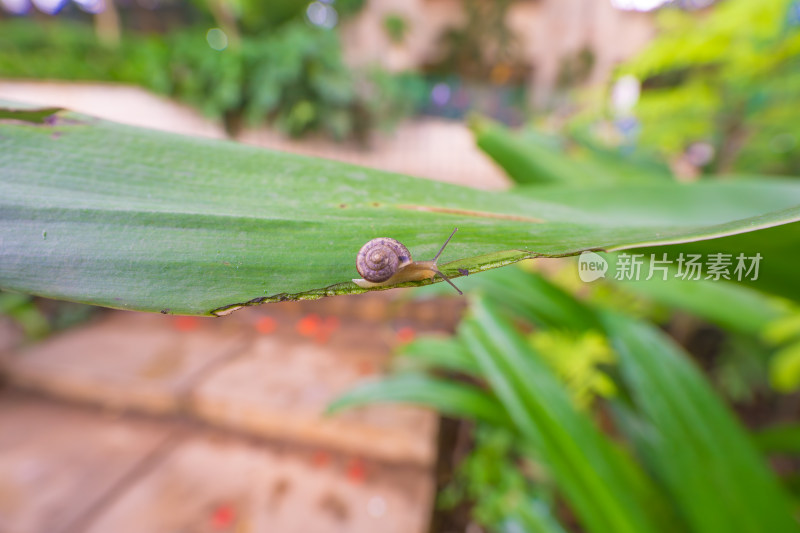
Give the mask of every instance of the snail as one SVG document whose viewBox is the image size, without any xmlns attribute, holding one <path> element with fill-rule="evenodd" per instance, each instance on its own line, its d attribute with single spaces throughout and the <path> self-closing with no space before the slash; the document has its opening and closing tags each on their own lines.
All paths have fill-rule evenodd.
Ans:
<svg viewBox="0 0 800 533">
<path fill-rule="evenodd" d="M 449 278 L 438 269 L 438 260 L 443 251 L 457 230 L 456 227 L 443 245 L 432 261 L 413 261 L 409 250 L 397 240 L 389 238 L 380 238 L 372 239 L 363 246 L 357 254 L 356 267 L 363 279 L 351 280 L 360 287 L 365 288 L 388 286 L 410 281 L 418 281 L 432 278 L 438 275 L 451 285 L 460 294 L 464 294 L 452 282 Z"/>
</svg>

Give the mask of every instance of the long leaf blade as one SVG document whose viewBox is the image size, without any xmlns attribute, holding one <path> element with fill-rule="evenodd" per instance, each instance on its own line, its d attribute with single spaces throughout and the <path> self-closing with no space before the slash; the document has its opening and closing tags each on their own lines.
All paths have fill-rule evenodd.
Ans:
<svg viewBox="0 0 800 533">
<path fill-rule="evenodd" d="M 474 386 L 433 377 L 422 374 L 409 372 L 374 381 L 367 381 L 355 387 L 336 399 L 328 408 L 329 413 L 333 413 L 349 408 L 367 405 L 378 402 L 387 403 L 405 403 L 426 406 L 452 416 L 481 420 L 498 425 L 508 425 L 509 421 L 498 402 L 485 392 Z"/>
<path fill-rule="evenodd" d="M 431 259 L 454 226 L 460 230 L 443 255 L 442 270 L 451 277 L 498 267 L 529 257 L 570 255 L 586 249 L 619 249 L 651 243 L 672 243 L 711 238 L 800 220 L 800 185 L 786 180 L 689 186 L 665 183 L 657 187 L 588 189 L 561 194 L 549 188 L 538 196 L 481 191 L 322 160 L 268 151 L 229 142 L 204 140 L 124 126 L 81 115 L 59 112 L 40 124 L 0 118 L 0 288 L 118 308 L 186 314 L 220 314 L 243 305 L 362 292 L 350 279 L 355 278 L 354 256 L 364 242 L 377 236 L 393 237 L 408 245 L 416 259 Z"/>
<path fill-rule="evenodd" d="M 607 315 L 606 321 L 608 333 L 618 353 L 623 374 L 641 411 L 652 426 L 653 432 L 642 444 L 653 468 L 682 510 L 693 531 L 711 533 L 720 531 L 743 532 L 796 532 L 798 527 L 789 510 L 786 499 L 776 480 L 754 448 L 748 436 L 713 392 L 700 373 L 671 341 L 648 325 L 623 316 Z"/>
<path fill-rule="evenodd" d="M 602 435 L 585 414 L 578 412 L 571 402 L 566 391 L 549 369 L 488 301 L 478 300 L 473 306 L 474 317 L 463 322 L 460 335 L 482 369 L 487 380 L 522 434 L 531 439 L 540 451 L 549 469 L 586 529 L 595 532 L 632 532 L 669 531 L 669 527 L 657 519 L 663 514 L 655 496 L 655 490 L 634 466 L 631 460 Z"/>
</svg>

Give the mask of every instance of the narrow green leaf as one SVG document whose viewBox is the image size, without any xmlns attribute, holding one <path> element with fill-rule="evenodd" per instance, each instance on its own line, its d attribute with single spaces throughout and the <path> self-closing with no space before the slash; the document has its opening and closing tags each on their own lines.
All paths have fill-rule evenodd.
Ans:
<svg viewBox="0 0 800 533">
<path fill-rule="evenodd" d="M 442 338 L 443 337 L 425 336 L 417 339 L 401 348 L 397 354 L 401 356 L 397 364 L 401 367 L 409 367 L 430 370 L 447 370 L 471 374 L 478 374 L 479 370 L 469 354 L 460 343 L 450 337 Z"/>
<path fill-rule="evenodd" d="M 551 511 L 550 506 L 544 502 L 535 500 L 531 500 L 527 505 L 521 505 L 516 515 L 512 517 L 513 521 L 501 529 L 501 533 L 518 533 L 522 531 L 533 533 L 566 533 L 566 531 L 561 525 Z"/>
<path fill-rule="evenodd" d="M 688 185 L 665 183 L 656 186 L 571 190 L 562 194 L 549 187 L 539 195 L 486 192 L 322 160 L 264 150 L 234 143 L 191 138 L 125 126 L 71 113 L 60 113 L 43 124 L 0 122 L 0 288 L 111 307 L 182 314 L 221 314 L 245 305 L 364 292 L 352 282 L 356 253 L 365 242 L 377 236 L 394 237 L 407 245 L 416 259 L 431 259 L 455 226 L 460 229 L 442 256 L 442 271 L 453 277 L 494 268 L 531 257 L 572 255 L 587 249 L 621 249 L 655 243 L 673 243 L 712 238 L 800 220 L 800 183 L 781 180 Z M 427 281 L 401 284 L 407 286 L 431 283 Z"/>
<path fill-rule="evenodd" d="M 796 424 L 781 424 L 760 430 L 752 435 L 753 440 L 756 445 L 765 454 L 783 453 L 800 456 L 800 425 Z"/>
<path fill-rule="evenodd" d="M 509 421 L 500 405 L 488 394 L 474 386 L 415 373 L 405 373 L 373 381 L 367 381 L 348 391 L 333 402 L 327 409 L 330 413 L 378 402 L 415 404 L 432 408 L 451 416 L 482 420 L 497 425 L 508 425 Z"/>
<path fill-rule="evenodd" d="M 800 342 L 795 342 L 781 348 L 781 349 L 774 353 L 769 363 L 770 384 L 779 392 L 788 393 L 792 392 L 800 388 Z"/>
<path fill-rule="evenodd" d="M 660 522 L 663 515 L 655 490 L 635 467 L 631 459 L 613 445 L 593 424 L 586 414 L 579 412 L 571 402 L 567 392 L 548 368 L 487 300 L 477 300 L 473 306 L 473 317 L 463 323 L 459 333 L 482 370 L 483 374 L 521 433 L 532 440 L 584 527 L 591 532 L 630 532 L 671 531 L 667 522 Z"/>
<path fill-rule="evenodd" d="M 800 283 L 797 283 L 797 268 L 800 263 L 800 223 L 794 223 L 772 227 L 753 233 L 743 232 L 706 242 L 682 243 L 678 246 L 666 248 L 660 247 L 642 250 L 643 253 L 657 253 L 659 258 L 665 251 L 673 261 L 681 254 L 699 254 L 706 258 L 708 254 L 724 253 L 730 255 L 734 265 L 738 256 L 742 254 L 747 258 L 760 256 L 757 280 L 753 278 L 754 272 L 739 281 L 733 275 L 732 280 L 761 291 L 792 299 L 796 302 L 800 302 Z"/>
<path fill-rule="evenodd" d="M 12 109 L 0 107 L 0 121 L 5 120 L 28 122 L 40 124 L 44 124 L 48 120 L 53 118 L 56 113 L 63 109 L 56 107 L 34 108 L 35 107 Z"/>
<path fill-rule="evenodd" d="M 524 270 L 523 268 L 505 268 L 463 280 L 459 283 L 468 291 L 479 291 L 511 311 L 513 316 L 543 327 L 581 331 L 589 329 L 599 329 L 600 325 L 593 311 L 585 305 L 538 273 Z"/>
<path fill-rule="evenodd" d="M 529 187 L 531 192 L 535 194 L 541 185 L 560 185 L 577 186 L 630 183 L 643 183 L 671 179 L 671 173 L 668 168 L 653 161 L 644 161 L 639 157 L 624 157 L 620 154 L 597 146 L 586 139 L 578 139 L 581 144 L 567 151 L 560 139 L 547 137 L 532 131 L 519 134 L 496 122 L 483 118 L 473 118 L 470 123 L 477 145 L 502 168 L 511 179 L 519 185 Z"/>
<path fill-rule="evenodd" d="M 586 175 L 585 169 L 571 160 L 564 157 L 550 147 L 521 139 L 505 127 L 492 121 L 484 119 L 473 119 L 470 125 L 474 133 L 477 145 L 499 165 L 503 168 L 508 176 L 517 183 L 522 185 L 555 184 L 573 184 L 587 181 L 592 178 Z"/>
<path fill-rule="evenodd" d="M 752 445 L 748 436 L 689 360 L 672 341 L 652 327 L 626 317 L 610 315 L 606 317 L 607 331 L 618 353 L 623 375 L 646 422 L 651 425 L 651 431 L 633 434 L 632 438 L 638 438 L 652 469 L 663 483 L 679 506 L 694 532 L 793 532 L 799 529 L 788 508 L 787 501 L 776 480 Z"/>
<path fill-rule="evenodd" d="M 637 280 L 618 281 L 619 286 L 672 308 L 685 311 L 730 330 L 759 337 L 772 322 L 786 316 L 788 312 L 774 298 L 750 287 L 724 280 L 716 281 L 702 279 L 698 280 L 684 280 L 677 276 L 674 268 L 669 270 L 665 280 L 659 274 L 648 280 L 643 276 Z M 615 258 L 608 255 L 603 255 L 610 265 L 615 264 Z M 662 255 L 658 254 L 656 259 L 661 259 Z"/>
</svg>

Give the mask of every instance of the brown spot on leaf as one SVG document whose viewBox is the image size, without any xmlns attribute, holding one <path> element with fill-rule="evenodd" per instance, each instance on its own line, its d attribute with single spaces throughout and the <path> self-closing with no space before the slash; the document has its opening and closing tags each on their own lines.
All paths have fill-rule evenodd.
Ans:
<svg viewBox="0 0 800 533">
<path fill-rule="evenodd" d="M 502 213 L 497 213 L 471 210 L 452 208 L 434 206 L 412 205 L 401 204 L 396 206 L 401 209 L 457 215 L 475 217 L 508 220 L 523 222 L 540 223 L 545 223 L 543 219 L 535 217 Z"/>
</svg>

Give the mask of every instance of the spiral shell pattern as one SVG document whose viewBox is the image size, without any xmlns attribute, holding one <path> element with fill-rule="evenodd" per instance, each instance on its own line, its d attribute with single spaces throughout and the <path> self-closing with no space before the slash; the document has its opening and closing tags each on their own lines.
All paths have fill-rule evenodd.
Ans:
<svg viewBox="0 0 800 533">
<path fill-rule="evenodd" d="M 356 266 L 359 273 L 365 280 L 377 283 L 385 281 L 392 277 L 402 265 L 412 262 L 409 250 L 397 240 L 389 238 L 376 238 L 366 243 L 357 254 Z"/>
</svg>

